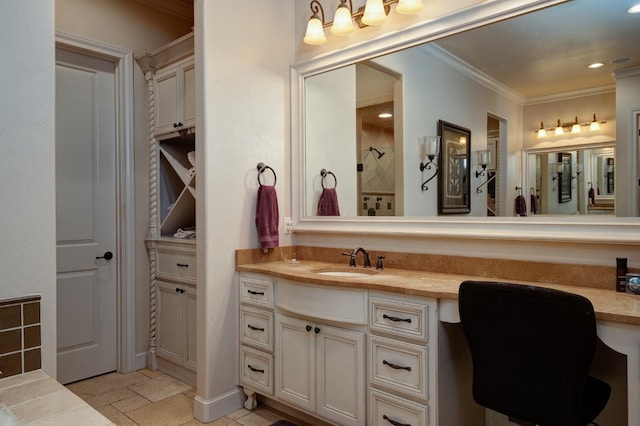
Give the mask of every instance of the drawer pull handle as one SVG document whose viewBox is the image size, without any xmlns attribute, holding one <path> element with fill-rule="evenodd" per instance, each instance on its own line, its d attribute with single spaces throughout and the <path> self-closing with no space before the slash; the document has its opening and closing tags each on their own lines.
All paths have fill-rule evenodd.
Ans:
<svg viewBox="0 0 640 426">
<path fill-rule="evenodd" d="M 400 366 L 389 362 L 385 360 L 383 360 L 383 364 L 388 366 L 393 369 L 401 369 L 406 370 L 410 372 L 413 369 L 409 366 Z"/>
<path fill-rule="evenodd" d="M 189 265 L 187 264 L 177 263 L 176 265 L 179 267 L 187 267 L 188 269 Z"/>
<path fill-rule="evenodd" d="M 407 424 L 398 422 L 391 419 L 388 416 L 384 415 L 383 414 L 383 419 L 387 421 L 393 425 L 394 426 L 411 426 L 411 424 Z"/>
<path fill-rule="evenodd" d="M 262 292 L 256 291 L 249 289 L 248 292 L 249 294 L 256 295 L 263 295 L 266 293 Z"/>
<path fill-rule="evenodd" d="M 254 372 L 264 373 L 265 371 L 262 369 L 255 368 L 250 365 L 247 365 L 250 370 Z"/>
<path fill-rule="evenodd" d="M 392 316 L 389 316 L 385 314 L 383 314 L 383 319 L 387 319 L 391 321 L 398 322 L 405 322 L 410 323 L 412 322 L 411 318 L 400 318 Z"/>
<path fill-rule="evenodd" d="M 180 288 L 176 288 L 176 293 L 179 293 L 184 294 L 185 292 L 185 290 Z"/>
<path fill-rule="evenodd" d="M 256 331 L 263 331 L 266 329 L 262 328 L 256 327 L 249 324 L 248 327 L 250 329 Z"/>
</svg>

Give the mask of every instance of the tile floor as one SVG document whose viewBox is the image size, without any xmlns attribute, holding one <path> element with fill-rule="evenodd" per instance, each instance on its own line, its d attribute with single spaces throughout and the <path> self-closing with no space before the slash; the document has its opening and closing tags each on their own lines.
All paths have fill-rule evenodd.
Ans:
<svg viewBox="0 0 640 426">
<path fill-rule="evenodd" d="M 128 374 L 111 373 L 66 385 L 69 389 L 113 422 L 116 426 L 191 426 L 204 424 L 193 418 L 193 399 L 195 395 L 194 388 L 161 372 L 144 369 Z M 259 408 L 252 411 L 241 409 L 207 425 L 224 426 L 240 425 L 245 426 L 267 426 L 286 416 L 266 408 Z"/>
</svg>

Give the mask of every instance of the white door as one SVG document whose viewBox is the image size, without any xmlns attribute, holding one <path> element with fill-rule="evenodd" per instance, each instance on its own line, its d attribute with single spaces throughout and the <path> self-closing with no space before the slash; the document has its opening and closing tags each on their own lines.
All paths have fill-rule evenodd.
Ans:
<svg viewBox="0 0 640 426">
<path fill-rule="evenodd" d="M 57 307 L 58 381 L 66 383 L 116 370 L 117 364 L 116 315 L 117 254 L 116 249 L 116 173 L 115 154 L 116 139 L 114 62 L 104 60 L 57 48 L 56 54 L 56 191 L 57 273 Z M 111 252 L 114 256 L 109 259 L 107 252 Z"/>
</svg>

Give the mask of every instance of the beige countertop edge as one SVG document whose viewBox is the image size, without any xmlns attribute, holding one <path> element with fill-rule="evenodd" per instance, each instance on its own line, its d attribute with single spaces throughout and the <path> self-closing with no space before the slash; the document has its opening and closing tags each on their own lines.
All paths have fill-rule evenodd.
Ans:
<svg viewBox="0 0 640 426">
<path fill-rule="evenodd" d="M 325 268 L 360 271 L 364 268 L 350 268 L 340 264 L 304 260 L 297 263 L 273 262 L 236 265 L 236 271 L 263 274 L 309 284 L 354 288 L 382 291 L 439 299 L 457 299 L 460 283 L 466 280 L 491 281 L 489 278 L 419 271 L 392 269 L 388 268 L 364 277 L 340 277 L 320 275 L 314 271 Z M 611 322 L 634 325 L 640 325 L 640 296 L 607 290 L 584 287 L 509 280 L 495 280 L 520 284 L 533 285 L 565 291 L 581 295 L 589 299 L 594 307 L 597 319 Z"/>
</svg>

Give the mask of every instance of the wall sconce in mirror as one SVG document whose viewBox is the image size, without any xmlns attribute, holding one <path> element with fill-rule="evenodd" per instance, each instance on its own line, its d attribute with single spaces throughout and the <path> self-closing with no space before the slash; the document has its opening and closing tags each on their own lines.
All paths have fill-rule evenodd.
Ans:
<svg viewBox="0 0 640 426">
<path fill-rule="evenodd" d="M 558 118 L 556 127 L 545 129 L 544 124 L 541 120 L 540 124 L 540 128 L 535 131 L 538 139 L 546 138 L 548 134 L 547 132 L 553 132 L 553 136 L 563 136 L 565 133 L 578 134 L 582 133 L 582 127 L 588 127 L 590 132 L 596 131 L 600 130 L 600 125 L 606 123 L 606 121 L 600 121 L 596 118 L 596 114 L 594 112 L 592 121 L 588 122 L 580 123 L 577 116 L 575 116 L 574 121 L 563 123 Z"/>
<path fill-rule="evenodd" d="M 486 175 L 486 170 L 489 163 L 489 157 L 490 153 L 489 150 L 476 150 L 477 160 L 477 164 L 481 167 L 480 171 L 476 170 L 475 173 L 476 178 Z M 490 182 L 495 179 L 495 175 L 480 184 L 476 189 L 477 194 L 482 192 L 482 187 Z"/>
<path fill-rule="evenodd" d="M 434 161 L 439 152 L 440 140 L 440 136 L 426 136 L 418 139 L 418 147 L 420 163 L 419 167 L 421 172 L 428 170 L 434 169 L 433 175 L 423 182 L 421 186 L 422 191 L 428 190 L 427 183 L 434 179 L 438 173 L 438 169 L 437 165 Z M 428 158 L 428 162 L 424 161 Z"/>
<path fill-rule="evenodd" d="M 554 176 L 553 174 L 552 180 L 555 181 L 562 177 L 563 169 L 564 167 L 562 162 L 558 162 L 553 164 L 552 163 L 553 170 Z"/>
<path fill-rule="evenodd" d="M 324 29 L 328 27 L 333 35 L 341 36 L 351 34 L 354 30 L 354 19 L 360 28 L 367 26 L 380 25 L 384 23 L 390 11 L 390 5 L 397 3 L 395 10 L 400 14 L 414 14 L 420 11 L 423 7 L 422 0 L 367 0 L 365 6 L 361 7 L 354 14 L 352 0 L 340 0 L 340 4 L 336 10 L 333 21 L 325 22 L 325 15 L 324 10 L 321 4 L 318 0 L 312 0 L 310 4 L 312 15 L 308 22 L 306 34 L 303 40 L 306 44 L 313 45 L 319 45 L 323 44 L 327 41 Z"/>
</svg>

